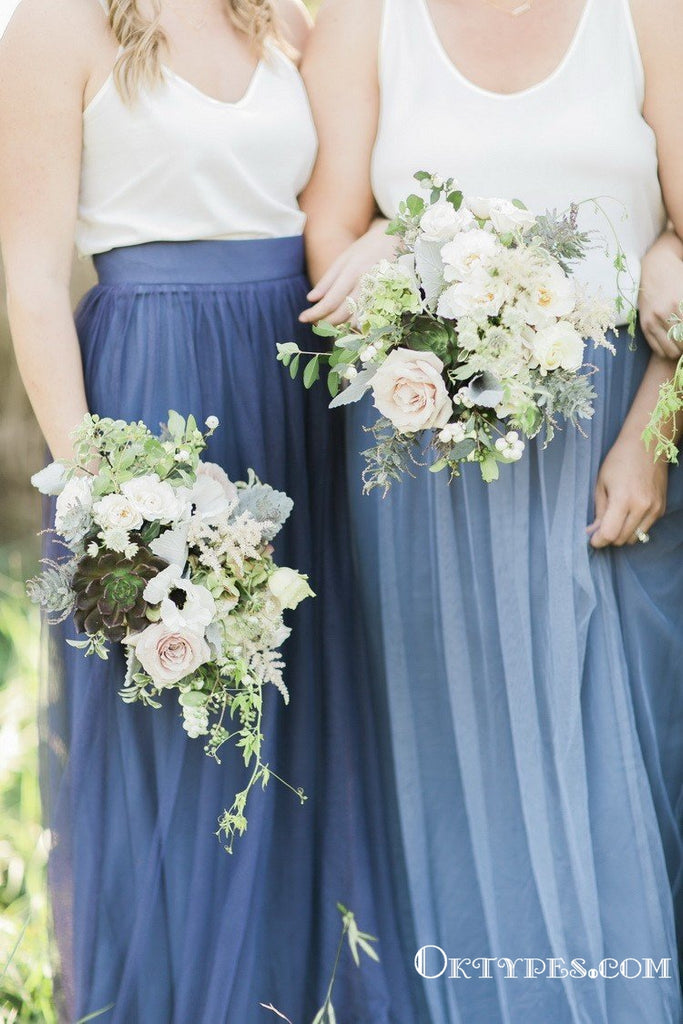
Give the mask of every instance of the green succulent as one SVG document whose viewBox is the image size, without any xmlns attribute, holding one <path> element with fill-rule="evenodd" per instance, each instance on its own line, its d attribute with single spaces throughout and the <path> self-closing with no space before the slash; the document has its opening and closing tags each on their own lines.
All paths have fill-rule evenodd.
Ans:
<svg viewBox="0 0 683 1024">
<path fill-rule="evenodd" d="M 149 606 L 143 596 L 146 584 L 167 566 L 165 562 L 142 547 L 132 559 L 112 552 L 104 552 L 93 557 L 87 556 L 82 559 L 73 577 L 73 589 L 76 595 L 75 623 L 79 631 L 92 635 L 101 631 L 111 642 L 119 642 L 128 634 L 142 631 L 149 623 L 147 613 Z"/>
</svg>

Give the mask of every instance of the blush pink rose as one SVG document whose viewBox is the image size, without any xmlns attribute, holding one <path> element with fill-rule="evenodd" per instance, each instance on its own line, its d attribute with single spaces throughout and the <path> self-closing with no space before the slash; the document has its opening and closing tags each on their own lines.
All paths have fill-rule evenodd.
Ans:
<svg viewBox="0 0 683 1024">
<path fill-rule="evenodd" d="M 202 635 L 191 630 L 170 630 L 162 621 L 150 626 L 141 633 L 129 637 L 124 641 L 133 648 L 137 658 L 156 686 L 160 688 L 172 686 L 184 678 L 191 675 L 202 665 L 210 660 L 211 652 L 208 644 Z"/>
<path fill-rule="evenodd" d="M 442 377 L 443 363 L 434 353 L 399 348 L 392 351 L 373 377 L 372 384 L 375 405 L 382 415 L 387 418 L 399 432 L 408 433 L 445 426 L 452 414 L 452 404 Z"/>
</svg>

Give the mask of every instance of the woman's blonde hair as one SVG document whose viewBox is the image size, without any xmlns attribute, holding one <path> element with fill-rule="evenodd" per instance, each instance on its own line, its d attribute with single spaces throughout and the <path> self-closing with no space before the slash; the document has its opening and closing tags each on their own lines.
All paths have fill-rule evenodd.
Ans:
<svg viewBox="0 0 683 1024">
<path fill-rule="evenodd" d="M 122 94 L 129 99 L 135 96 L 141 85 L 160 81 L 162 74 L 161 54 L 166 40 L 161 25 L 161 0 L 147 0 L 152 13 L 148 15 L 141 12 L 139 0 L 108 0 L 110 26 L 122 50 L 115 66 L 115 80 Z M 284 46 L 275 9 L 275 0 L 223 0 L 227 14 L 235 27 L 246 35 L 257 55 L 262 56 L 267 40 L 272 38 Z"/>
</svg>

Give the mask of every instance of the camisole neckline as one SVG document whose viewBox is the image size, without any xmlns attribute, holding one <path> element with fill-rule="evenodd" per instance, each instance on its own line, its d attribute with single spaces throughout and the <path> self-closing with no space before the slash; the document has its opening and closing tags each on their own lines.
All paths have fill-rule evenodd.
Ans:
<svg viewBox="0 0 683 1024">
<path fill-rule="evenodd" d="M 495 100 L 513 100 L 523 98 L 542 89 L 560 76 L 571 60 L 580 42 L 591 13 L 595 0 L 585 0 L 584 7 L 567 49 L 556 67 L 540 81 L 526 88 L 507 93 L 488 89 L 473 82 L 461 71 L 448 53 L 440 36 L 430 8 L 428 0 L 417 0 L 424 15 L 431 38 L 442 59 L 455 77 L 464 85 L 479 94 Z"/>
<path fill-rule="evenodd" d="M 238 109 L 247 104 L 255 91 L 265 65 L 265 61 L 262 57 L 257 63 L 252 73 L 242 96 L 234 101 L 225 101 L 210 95 L 166 64 L 160 65 L 167 80 L 173 82 L 178 86 L 206 103 L 227 109 Z M 85 107 L 83 111 L 83 117 L 87 117 L 114 84 L 114 69 L 110 73 Z"/>
</svg>

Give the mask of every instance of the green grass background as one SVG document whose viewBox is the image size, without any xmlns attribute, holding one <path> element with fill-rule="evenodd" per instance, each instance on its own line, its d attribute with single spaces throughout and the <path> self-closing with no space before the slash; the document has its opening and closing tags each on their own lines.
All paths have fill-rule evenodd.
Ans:
<svg viewBox="0 0 683 1024">
<path fill-rule="evenodd" d="M 48 839 L 41 826 L 37 762 L 37 728 L 39 617 L 25 598 L 23 581 L 34 572 L 38 564 L 40 508 L 38 497 L 29 486 L 29 476 L 43 464 L 43 444 L 18 375 L 11 350 L 0 265 L 0 411 L 0 617 L 0 1024 L 57 1024 L 52 1001 L 52 981 L 48 941 L 45 873 Z M 92 269 L 81 262 L 74 267 L 74 301 L 92 282 Z M 313 11 L 319 6 L 318 0 L 307 3 Z"/>
</svg>

